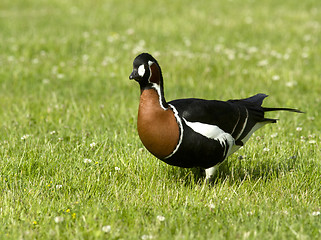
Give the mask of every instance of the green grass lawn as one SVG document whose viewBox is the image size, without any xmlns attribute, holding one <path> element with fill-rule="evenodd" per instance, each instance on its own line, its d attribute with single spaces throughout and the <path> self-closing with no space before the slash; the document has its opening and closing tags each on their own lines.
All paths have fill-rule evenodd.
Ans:
<svg viewBox="0 0 321 240">
<path fill-rule="evenodd" d="M 0 11 L 0 239 L 321 239 L 321 122 L 320 118 L 321 94 L 321 2 L 317 0 L 283 0 L 180 1 L 52 0 L 1 0 Z M 294 107 L 303 110 L 305 114 L 283 113 L 270 113 L 269 116 L 279 118 L 279 122 L 259 130 L 244 147 L 234 154 L 220 167 L 216 182 L 213 186 L 207 186 L 198 170 L 172 167 L 156 159 L 143 148 L 136 131 L 136 119 L 139 97 L 139 86 L 128 79 L 135 56 L 142 51 L 149 52 L 157 58 L 163 70 L 166 100 L 189 97 L 223 100 L 248 97 L 260 92 L 270 95 L 263 106 L 276 107 Z"/>
</svg>

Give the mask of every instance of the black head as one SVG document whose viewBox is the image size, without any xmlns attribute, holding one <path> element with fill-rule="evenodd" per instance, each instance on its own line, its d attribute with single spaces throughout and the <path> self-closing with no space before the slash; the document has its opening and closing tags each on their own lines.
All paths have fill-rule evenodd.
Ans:
<svg viewBox="0 0 321 240">
<path fill-rule="evenodd" d="M 161 105 L 164 109 L 168 107 L 168 105 L 166 102 L 164 95 L 163 79 L 161 69 L 158 63 L 155 58 L 153 58 L 150 54 L 146 53 L 142 53 L 135 58 L 133 64 L 133 70 L 130 76 L 129 75 L 129 79 L 133 79 L 137 81 L 140 85 L 141 93 L 145 90 L 148 89 L 155 89 L 157 92 L 160 98 L 160 103 Z"/>
<path fill-rule="evenodd" d="M 161 85 L 162 78 L 161 73 L 161 71 L 158 63 L 155 58 L 153 58 L 150 54 L 146 53 L 142 53 L 135 58 L 133 62 L 133 70 L 130 76 L 129 75 L 129 79 L 133 79 L 140 83 L 141 87 L 143 85 L 147 85 L 154 84 Z"/>
</svg>

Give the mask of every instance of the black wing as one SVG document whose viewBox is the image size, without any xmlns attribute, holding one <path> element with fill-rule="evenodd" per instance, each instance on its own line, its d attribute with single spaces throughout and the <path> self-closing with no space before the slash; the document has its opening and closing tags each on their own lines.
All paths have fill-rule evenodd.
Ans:
<svg viewBox="0 0 321 240">
<path fill-rule="evenodd" d="M 181 99 L 168 102 L 171 104 L 177 109 L 179 116 L 184 118 L 188 121 L 193 122 L 199 122 L 218 126 L 220 128 L 224 131 L 232 135 L 235 140 L 237 145 L 242 145 L 243 143 L 237 140 L 244 138 L 258 122 L 275 122 L 275 119 L 268 119 L 264 118 L 264 109 L 260 106 L 267 95 L 263 94 L 258 94 L 254 96 L 246 99 L 224 101 L 210 100 L 196 99 L 192 98 L 188 99 Z"/>
</svg>

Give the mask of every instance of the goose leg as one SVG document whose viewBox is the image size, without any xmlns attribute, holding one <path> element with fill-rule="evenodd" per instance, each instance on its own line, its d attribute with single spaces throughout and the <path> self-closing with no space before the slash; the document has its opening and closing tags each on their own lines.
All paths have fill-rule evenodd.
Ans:
<svg viewBox="0 0 321 240">
<path fill-rule="evenodd" d="M 215 166 L 205 169 L 206 177 L 206 182 L 209 183 L 213 182 L 214 178 L 214 176 L 219 166 L 220 165 L 215 165 Z"/>
</svg>

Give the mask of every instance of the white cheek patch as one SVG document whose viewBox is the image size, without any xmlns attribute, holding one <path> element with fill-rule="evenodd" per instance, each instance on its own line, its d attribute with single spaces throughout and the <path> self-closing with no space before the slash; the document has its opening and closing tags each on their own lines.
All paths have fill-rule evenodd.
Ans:
<svg viewBox="0 0 321 240">
<path fill-rule="evenodd" d="M 145 68 L 143 64 L 139 66 L 138 71 L 139 76 L 143 77 L 145 73 Z"/>
</svg>

